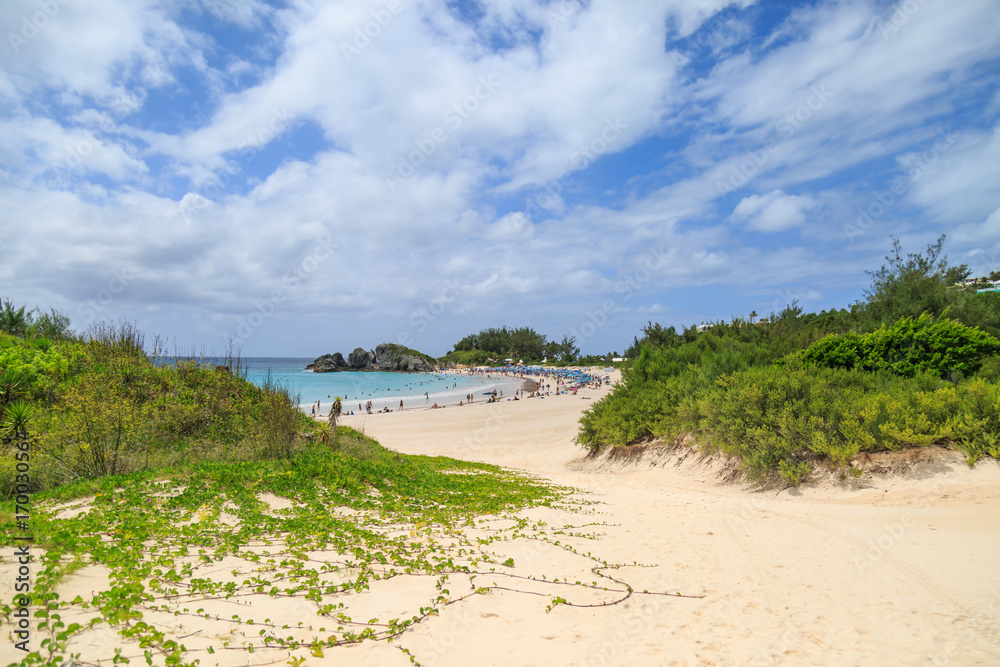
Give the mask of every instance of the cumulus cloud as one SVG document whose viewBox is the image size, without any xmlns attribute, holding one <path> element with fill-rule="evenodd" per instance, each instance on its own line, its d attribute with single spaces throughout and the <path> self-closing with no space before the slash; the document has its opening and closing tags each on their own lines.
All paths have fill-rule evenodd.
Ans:
<svg viewBox="0 0 1000 667">
<path fill-rule="evenodd" d="M 620 310 L 588 345 L 622 348 L 651 314 L 695 313 L 708 319 L 768 308 L 774 291 L 793 285 L 821 306 L 829 285 L 861 289 L 864 274 L 886 251 L 875 244 L 895 230 L 948 229 L 965 252 L 995 235 L 998 108 L 983 73 L 1000 53 L 996 3 L 921 4 L 897 26 L 872 3 L 822 2 L 793 8 L 776 22 L 744 1 L 631 3 L 483 0 L 475 13 L 430 0 L 399 3 L 304 0 L 277 8 L 261 2 L 102 2 L 64 4 L 16 48 L 0 49 L 0 235 L 8 261 L 0 270 L 11 297 L 65 308 L 81 318 L 138 314 L 153 330 L 181 332 L 186 341 L 221 340 L 257 308 L 273 311 L 249 342 L 249 353 L 313 352 L 406 332 L 435 352 L 480 326 L 522 323 L 557 337 L 612 298 Z M 897 175 L 906 179 L 906 193 L 853 244 L 817 240 L 818 221 L 833 202 L 851 214 Z M 453 285 L 457 296 L 427 331 L 415 332 L 407 318 Z M 0 23 L 17 35 L 39 9 L 32 0 L 14 0 L 0 5 Z M 117 277 L 127 283 L 101 311 L 81 308 Z M 960 139 L 928 159 L 942 132 Z M 705 46 L 678 59 L 680 44 Z M 690 295 L 711 288 L 711 300 Z"/>
</svg>

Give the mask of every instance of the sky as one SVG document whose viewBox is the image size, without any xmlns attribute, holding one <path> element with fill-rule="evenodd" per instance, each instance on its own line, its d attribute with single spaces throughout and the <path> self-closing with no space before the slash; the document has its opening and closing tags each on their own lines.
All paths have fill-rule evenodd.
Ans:
<svg viewBox="0 0 1000 667">
<path fill-rule="evenodd" d="M 313 356 L 394 341 L 440 357 L 464 336 L 488 327 L 530 327 L 554 340 L 570 334 L 584 354 L 622 353 L 649 320 L 674 327 L 777 312 L 796 301 L 807 313 L 848 306 L 863 296 L 896 236 L 913 253 L 945 234 L 948 259 L 981 276 L 1000 269 L 1000 7 L 996 0 L 793 2 L 693 0 L 350 0 L 3 0 L 0 20 L 0 298 L 65 312 L 78 332 L 102 320 L 125 318 L 180 352 L 221 352 L 231 339 L 248 356 Z"/>
</svg>

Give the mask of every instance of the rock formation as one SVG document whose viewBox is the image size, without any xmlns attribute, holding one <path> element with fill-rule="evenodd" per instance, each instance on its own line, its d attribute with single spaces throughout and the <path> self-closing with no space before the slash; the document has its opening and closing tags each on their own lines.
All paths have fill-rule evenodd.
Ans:
<svg viewBox="0 0 1000 667">
<path fill-rule="evenodd" d="M 375 353 L 367 351 L 359 347 L 348 355 L 348 365 L 351 370 L 360 370 L 367 369 L 374 370 L 370 368 L 375 363 Z"/>
<path fill-rule="evenodd" d="M 315 372 L 334 372 L 343 370 L 347 370 L 348 364 L 344 359 L 340 352 L 332 354 L 325 354 L 316 359 L 313 363 L 306 366 L 306 370 L 312 370 Z"/>
<path fill-rule="evenodd" d="M 383 371 L 424 372 L 436 370 L 430 358 L 400 345 L 391 343 L 382 343 L 373 350 L 367 350 L 359 347 L 349 354 L 346 362 L 340 353 L 326 354 L 319 357 L 312 363 L 305 368 L 314 372 L 362 371 Z"/>
</svg>

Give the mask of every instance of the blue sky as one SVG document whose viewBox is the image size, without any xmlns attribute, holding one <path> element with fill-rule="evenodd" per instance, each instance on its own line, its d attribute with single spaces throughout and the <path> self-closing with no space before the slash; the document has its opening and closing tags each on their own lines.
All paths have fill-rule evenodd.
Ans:
<svg viewBox="0 0 1000 667">
<path fill-rule="evenodd" d="M 249 355 L 312 356 L 395 340 L 439 356 L 465 335 L 489 326 L 531 326 L 553 339 L 573 334 L 585 353 L 621 352 L 649 320 L 677 326 L 779 311 L 795 299 L 807 312 L 846 306 L 860 298 L 896 235 L 913 252 L 946 233 L 948 257 L 982 275 L 1000 269 L 1000 9 L 995 0 L 875 2 L 577 1 L 490 0 L 481 2 L 410 0 L 261 2 L 257 0 L 8 0 L 0 6 L 0 297 L 66 311 L 80 330 L 101 319 L 127 317 L 182 351 L 220 351 L 232 335 Z"/>
</svg>

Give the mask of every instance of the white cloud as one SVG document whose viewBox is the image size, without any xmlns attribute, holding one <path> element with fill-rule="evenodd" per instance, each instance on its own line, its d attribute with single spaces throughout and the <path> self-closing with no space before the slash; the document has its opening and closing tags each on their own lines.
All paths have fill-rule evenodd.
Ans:
<svg viewBox="0 0 1000 667">
<path fill-rule="evenodd" d="M 480 156 L 499 158 L 505 191 L 545 183 L 586 166 L 600 155 L 621 151 L 656 127 L 672 103 L 675 65 L 662 48 L 669 16 L 689 30 L 729 2 L 716 2 L 694 9 L 681 1 L 672 5 L 624 4 L 601 0 L 568 11 L 527 2 L 485 4 L 485 15 L 477 26 L 461 23 L 442 6 L 421 2 L 405 3 L 390 19 L 374 24 L 373 14 L 385 10 L 385 2 L 373 1 L 343 5 L 303 2 L 282 15 L 286 49 L 270 77 L 258 86 L 226 96 L 209 124 L 182 136 L 148 137 L 155 148 L 180 161 L 195 161 L 219 170 L 222 156 L 266 125 L 273 108 L 319 124 L 328 140 L 350 152 L 378 173 L 393 173 L 422 143 L 433 147 L 421 161 L 420 169 L 447 171 L 473 158 L 476 178 L 489 173 Z M 491 52 L 487 40 L 500 34 L 514 40 L 504 51 Z M 528 29 L 542 32 L 537 44 L 526 38 Z M 436 130 L 440 139 L 425 143 Z"/>
<path fill-rule="evenodd" d="M 81 174 L 102 174 L 119 181 L 140 179 L 147 171 L 147 165 L 136 157 L 134 147 L 104 134 L 97 128 L 66 128 L 47 118 L 21 117 L 0 120 L 0 135 L 5 136 L 0 146 L 0 164 L 16 167 L 21 178 L 49 178 L 66 179 Z"/>
<path fill-rule="evenodd" d="M 10 0 L 0 5 L 0 25 L 17 27 L 7 35 L 7 41 L 11 41 L 10 33 L 18 37 L 6 48 L 0 49 L 0 68 L 5 70 L 21 96 L 28 96 L 47 88 L 62 91 L 67 100 L 81 102 L 85 97 L 106 103 L 122 91 L 123 79 L 130 79 L 136 86 L 157 87 L 174 81 L 172 69 L 179 64 L 200 62 L 201 41 L 194 32 L 180 27 L 158 2 L 151 0 L 107 0 L 92 3 L 58 2 L 50 4 L 54 9 L 47 11 L 31 0 Z"/>
<path fill-rule="evenodd" d="M 693 88 L 696 97 L 714 105 L 717 120 L 732 133 L 722 145 L 730 162 L 718 177 L 727 183 L 730 169 L 755 153 L 765 157 L 751 172 L 750 178 L 764 180 L 763 187 L 785 187 L 830 175 L 842 169 L 899 151 L 924 134 L 923 124 L 953 112 L 958 101 L 946 93 L 978 73 L 974 66 L 1000 49 L 1000 33 L 990 28 L 984 17 L 997 15 L 996 5 L 988 0 L 978 0 L 958 5 L 923 3 L 899 30 L 885 37 L 876 27 L 879 14 L 866 3 L 830 3 L 798 10 L 789 21 L 795 25 L 795 38 L 761 56 L 749 51 L 725 60 Z M 721 145 L 707 142 L 694 146 L 699 152 L 715 150 Z M 718 154 L 710 154 L 712 161 L 718 161 Z"/>
<path fill-rule="evenodd" d="M 752 195 L 743 199 L 735 208 L 732 215 L 734 220 L 746 223 L 749 229 L 764 232 L 777 232 L 800 226 L 806 221 L 805 213 L 816 205 L 815 201 L 807 196 L 786 195 L 782 190 L 775 190 L 764 195 Z"/>
<path fill-rule="evenodd" d="M 1000 164 L 1000 123 L 987 132 L 972 130 L 944 133 L 932 137 L 915 151 L 900 156 L 901 169 L 912 184 L 912 197 L 915 202 L 928 209 L 936 219 L 953 223 L 981 219 L 990 214 L 1000 202 L 1000 182 L 997 178 L 997 171 Z"/>
<path fill-rule="evenodd" d="M 489 226 L 486 232 L 485 237 L 491 240 L 500 241 L 524 241 L 530 239 L 534 234 L 534 227 L 522 212 L 516 212 L 506 215 Z"/>
<path fill-rule="evenodd" d="M 483 0 L 477 20 L 462 20 L 448 3 L 412 0 L 355 45 L 385 0 L 334 3 L 305 0 L 274 10 L 257 2 L 107 2 L 69 3 L 20 51 L 0 54 L 0 208 L 7 216 L 0 229 L 8 262 L 0 271 L 12 294 L 70 309 L 104 289 L 116 270 L 133 276 L 105 314 L 145 313 L 151 323 L 190 327 L 191 337 L 218 339 L 278 288 L 286 291 L 272 322 L 295 322 L 254 340 L 280 341 L 295 335 L 385 335 L 452 284 L 465 286 L 429 334 L 437 347 L 453 333 L 519 319 L 559 337 L 566 323 L 582 322 L 603 298 L 618 299 L 620 314 L 600 335 L 631 341 L 637 316 L 658 313 L 740 313 L 726 294 L 747 289 L 761 293 L 794 288 L 819 304 L 834 283 L 847 292 L 884 252 L 814 241 L 810 236 L 840 193 L 869 192 L 932 146 L 940 123 L 954 118 L 963 139 L 927 165 L 905 200 L 864 239 L 873 248 L 903 213 L 929 217 L 967 247 L 996 238 L 998 135 L 994 106 L 970 102 L 988 81 L 973 79 L 1000 52 L 995 2 L 925 3 L 898 31 L 884 37 L 877 28 L 878 9 L 862 1 L 803 6 L 782 24 L 754 34 L 761 13 L 731 13 L 699 35 L 702 23 L 733 3 Z M 688 34 L 709 47 L 705 62 L 677 63 L 663 45 Z M 244 30 L 258 48 L 235 55 L 213 39 L 220 21 Z M 5 26 L 37 5 L 18 0 L 0 6 Z M 746 230 L 768 233 L 803 228 L 788 248 Z M 674 305 L 707 286 L 719 302 Z M 309 262 L 321 238 L 335 248 L 328 259 Z M 554 195 L 531 207 L 519 203 L 547 185 Z M 87 156 L 72 170 L 60 166 L 84 143 Z M 229 168 L 236 174 L 231 185 L 213 187 Z"/>
</svg>

